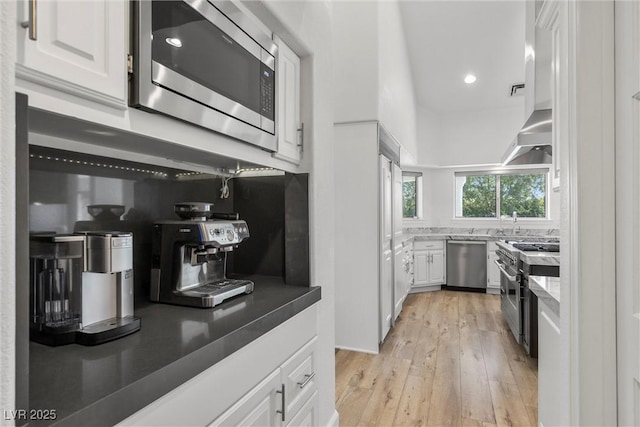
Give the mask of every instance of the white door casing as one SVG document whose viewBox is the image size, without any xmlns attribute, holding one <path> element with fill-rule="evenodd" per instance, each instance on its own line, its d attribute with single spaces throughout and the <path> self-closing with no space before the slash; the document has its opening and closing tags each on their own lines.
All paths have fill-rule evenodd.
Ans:
<svg viewBox="0 0 640 427">
<path fill-rule="evenodd" d="M 616 421 L 615 288 L 615 193 L 613 57 L 613 3 L 606 1 L 577 2 L 558 0 L 545 0 L 536 25 L 553 32 L 553 133 L 558 135 L 561 211 L 561 300 L 559 361 L 563 366 L 561 373 L 549 386 L 561 388 L 562 401 L 554 402 L 561 417 L 556 423 L 566 425 L 615 425 Z"/>
<path fill-rule="evenodd" d="M 403 194 L 402 189 L 403 185 L 402 170 L 397 164 L 392 164 L 392 219 L 393 241 L 394 261 L 393 265 L 394 277 L 394 321 L 400 314 L 404 300 L 407 294 L 406 277 L 402 268 L 403 246 L 402 237 L 403 233 L 402 228 L 403 206 Z"/>
<path fill-rule="evenodd" d="M 636 1 L 615 1 L 615 32 L 616 104 L 616 218 L 617 226 L 616 235 L 617 347 L 618 376 L 617 381 L 618 407 L 618 425 L 640 425 L 640 4 Z"/>
</svg>

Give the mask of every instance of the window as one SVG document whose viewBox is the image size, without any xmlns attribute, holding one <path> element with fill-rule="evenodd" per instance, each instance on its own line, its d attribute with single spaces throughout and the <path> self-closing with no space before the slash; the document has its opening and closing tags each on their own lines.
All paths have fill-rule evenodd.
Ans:
<svg viewBox="0 0 640 427">
<path fill-rule="evenodd" d="M 403 180 L 402 186 L 403 198 L 403 218 L 410 219 L 421 218 L 422 216 L 421 196 L 422 190 L 422 173 L 416 172 L 403 172 L 402 176 Z"/>
<path fill-rule="evenodd" d="M 515 211 L 520 218 L 546 218 L 548 209 L 547 197 L 548 169 L 533 169 L 498 173 L 490 172 L 459 172 L 455 173 L 456 187 L 456 218 L 500 218 L 500 216 L 511 216 Z"/>
</svg>

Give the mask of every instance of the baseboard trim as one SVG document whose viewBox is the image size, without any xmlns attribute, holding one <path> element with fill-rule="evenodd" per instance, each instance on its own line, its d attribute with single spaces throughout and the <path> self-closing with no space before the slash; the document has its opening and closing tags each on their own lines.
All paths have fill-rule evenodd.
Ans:
<svg viewBox="0 0 640 427">
<path fill-rule="evenodd" d="M 327 425 L 327 427 L 339 427 L 339 414 L 336 409 L 334 412 Z"/>
<path fill-rule="evenodd" d="M 380 353 L 377 351 L 366 350 L 362 349 L 349 347 L 345 346 L 336 345 L 335 348 L 337 349 L 349 351 L 365 353 L 369 354 L 373 354 L 375 355 Z"/>
<path fill-rule="evenodd" d="M 440 285 L 432 285 L 430 286 L 420 286 L 412 287 L 409 291 L 410 294 L 416 293 L 429 292 L 437 291 L 441 290 L 442 286 Z"/>
</svg>

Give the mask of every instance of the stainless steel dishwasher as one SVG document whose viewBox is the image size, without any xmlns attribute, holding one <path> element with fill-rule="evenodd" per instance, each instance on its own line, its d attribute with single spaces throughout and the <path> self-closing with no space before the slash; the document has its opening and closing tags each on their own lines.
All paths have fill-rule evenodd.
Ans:
<svg viewBox="0 0 640 427">
<path fill-rule="evenodd" d="M 481 288 L 486 290 L 487 280 L 487 263 L 486 242 L 482 241 L 463 241 L 449 240 L 447 243 L 447 286 L 452 287 Z"/>
</svg>

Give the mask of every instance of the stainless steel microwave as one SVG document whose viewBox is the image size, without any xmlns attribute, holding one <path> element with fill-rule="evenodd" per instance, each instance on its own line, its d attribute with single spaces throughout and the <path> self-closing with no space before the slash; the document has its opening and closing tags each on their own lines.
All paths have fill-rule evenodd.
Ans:
<svg viewBox="0 0 640 427">
<path fill-rule="evenodd" d="M 276 151 L 275 124 L 276 111 L 275 57 L 278 51 L 269 34 L 264 31 L 230 1 L 194 0 L 170 1 L 160 0 L 132 2 L 132 50 L 129 104 L 133 107 L 169 115 L 256 145 L 268 151 Z"/>
</svg>

